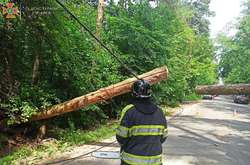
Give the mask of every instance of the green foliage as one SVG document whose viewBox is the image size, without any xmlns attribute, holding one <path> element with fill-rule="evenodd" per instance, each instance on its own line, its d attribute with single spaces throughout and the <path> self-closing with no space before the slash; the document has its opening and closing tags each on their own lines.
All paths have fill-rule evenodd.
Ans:
<svg viewBox="0 0 250 165">
<path fill-rule="evenodd" d="M 186 96 L 185 96 L 184 100 L 187 101 L 200 100 L 201 98 L 201 96 L 196 94 L 197 93 L 193 93 L 191 94 L 190 94 Z"/>
<path fill-rule="evenodd" d="M 89 106 L 84 109 L 77 112 L 74 112 L 65 116 L 65 118 L 59 119 L 55 122 L 59 124 L 57 125 L 62 125 L 62 127 L 68 127 L 73 131 L 74 131 L 78 128 L 82 128 L 87 129 L 94 127 L 96 125 L 105 123 L 109 117 L 106 115 L 101 107 L 96 105 L 92 105 L 90 106 Z M 67 123 L 63 122 L 63 121 L 67 120 Z M 76 120 L 77 119 L 79 120 Z M 63 124 L 60 124 L 61 123 Z"/>
<path fill-rule="evenodd" d="M 9 117 L 8 124 L 12 125 L 11 124 L 27 122 L 30 117 L 38 112 L 39 109 L 44 109 L 60 102 L 60 100 L 54 95 L 56 94 L 46 91 L 45 92 L 45 88 L 37 87 L 31 87 L 27 86 L 25 87 L 21 87 L 19 96 L 15 96 L 10 98 L 5 102 L 1 103 L 1 107 L 7 110 L 5 113 Z"/>
<path fill-rule="evenodd" d="M 2 165 L 17 164 L 23 164 L 19 161 L 26 159 L 30 156 L 40 159 L 42 158 L 47 159 L 53 154 L 63 152 L 73 146 L 77 146 L 91 142 L 97 141 L 103 139 L 108 138 L 115 135 L 115 128 L 117 127 L 117 123 L 110 123 L 102 126 L 95 127 L 95 130 L 91 131 L 91 130 L 86 131 L 88 130 L 83 131 L 78 129 L 77 130 L 65 129 L 63 130 L 59 129 L 55 129 L 53 133 L 52 132 L 53 136 L 54 136 L 58 137 L 58 141 L 54 141 L 43 144 L 42 144 L 35 146 L 24 146 L 15 151 L 9 155 L 0 159 L 0 164 Z M 29 160 L 28 164 L 37 164 L 36 160 L 31 159 L 33 160 Z"/>
<path fill-rule="evenodd" d="M 103 87 L 116 83 L 131 76 L 120 64 L 97 44 L 54 0 L 39 1 L 29 1 L 26 7 L 35 9 L 40 7 L 54 9 L 49 15 L 40 15 L 33 12 L 24 12 L 21 19 L 6 20 L 0 13 L 0 29 L 1 45 L 0 58 L 0 93 L 0 110 L 4 110 L 10 124 L 25 122 L 33 115 L 51 106 L 91 92 Z M 214 55 L 214 49 L 208 34 L 208 18 L 211 14 L 208 7 L 210 0 L 188 1 L 168 1 L 169 7 L 164 0 L 153 7 L 147 0 L 131 2 L 127 1 L 119 1 L 118 5 L 108 1 L 105 10 L 105 14 L 101 36 L 101 40 L 131 68 L 138 74 L 140 74 L 160 66 L 167 65 L 169 72 L 169 79 L 153 86 L 154 97 L 158 103 L 175 107 L 184 100 L 195 100 L 199 98 L 193 93 L 196 86 L 202 84 L 212 84 L 216 82 L 216 66 L 213 61 Z M 114 127 L 104 127 L 90 132 L 85 129 L 94 129 L 112 117 L 115 117 L 127 102 L 129 95 L 113 98 L 115 103 L 103 103 L 92 105 L 78 111 L 56 117 L 48 122 L 50 126 L 62 128 L 57 130 L 53 135 L 60 140 L 54 145 L 31 148 L 26 147 L 0 160 L 0 164 L 13 164 L 14 160 L 21 159 L 31 154 L 37 157 L 43 157 L 45 152 L 51 154 L 60 149 L 64 149 L 69 146 L 82 144 L 100 139 L 114 134 Z M 96 26 L 96 8 L 97 1 L 92 1 L 88 4 L 83 1 L 74 0 L 63 2 L 94 34 Z M 243 72 L 240 67 L 233 69 L 229 65 L 228 70 L 233 72 L 224 73 L 233 79 L 239 69 L 246 77 L 249 72 Z M 249 41 L 249 37 L 243 38 L 249 24 L 247 24 L 239 37 Z M 171 114 L 175 111 L 167 111 L 166 114 Z M 247 55 L 248 49 L 244 49 Z M 231 63 L 225 63 L 226 67 Z M 112 106 L 117 102 L 118 106 Z"/>
<path fill-rule="evenodd" d="M 26 158 L 26 157 L 31 155 L 32 153 L 32 149 L 24 147 L 23 148 L 19 148 L 18 151 L 17 151 L 12 154 L 7 156 L 0 159 L 0 164 L 2 165 L 17 164 L 15 161 L 16 160 Z"/>
<path fill-rule="evenodd" d="M 97 45 L 95 41 L 74 21 L 52 0 L 33 1 L 28 4 L 30 8 L 45 7 L 58 9 L 47 15 L 37 15 L 25 11 L 21 19 L 11 20 L 12 29 L 5 29 L 7 21 L 2 18 L 4 25 L 1 29 L 2 46 L 5 53 L 1 55 L 0 60 L 1 64 L 0 71 L 6 78 L 1 80 L 0 84 L 10 84 L 3 87 L 7 94 L 0 96 L 1 102 L 1 107 L 5 109 L 10 124 L 18 123 L 27 121 L 32 115 L 53 105 L 118 82 L 130 76 L 120 64 Z M 170 75 L 169 80 L 153 87 L 157 102 L 174 106 L 181 102 L 187 95 L 192 94 L 195 86 L 199 84 L 213 84 L 216 80 L 216 67 L 213 61 L 213 46 L 207 35 L 207 16 L 211 14 L 208 9 L 209 1 L 197 1 L 197 3 L 178 3 L 171 1 L 173 8 L 168 7 L 162 2 L 153 8 L 146 0 L 134 3 L 128 3 L 127 7 L 121 4 L 108 3 L 105 12 L 105 17 L 101 39 L 130 67 L 139 74 L 163 65 L 168 65 Z M 107 107 L 102 104 L 98 104 L 73 113 L 64 115 L 53 122 L 58 125 L 76 130 L 80 127 L 87 128 L 103 122 L 111 115 L 105 111 Z M 67 7 L 94 33 L 96 24 L 96 9 L 82 1 L 64 1 Z M 18 82 L 17 90 L 10 95 L 8 91 L 13 89 L 14 83 Z M 195 23 L 190 24 L 190 19 L 196 19 Z M 121 100 L 123 105 L 127 100 Z M 38 58 L 39 64 L 35 63 Z"/>
<path fill-rule="evenodd" d="M 59 140 L 66 142 L 70 145 L 79 145 L 91 142 L 96 141 L 101 138 L 103 138 L 103 139 L 115 134 L 115 128 L 118 126 L 115 124 L 111 126 L 106 127 L 108 126 L 97 128 L 96 130 L 92 131 L 83 131 L 78 129 L 73 131 L 71 130 L 67 130 L 67 129 L 57 133 L 59 138 Z"/>
<path fill-rule="evenodd" d="M 193 14 L 194 14 L 192 18 L 190 23 L 193 28 L 198 35 L 209 35 L 209 24 L 210 24 L 208 19 L 206 19 L 210 16 L 213 16 L 214 14 L 213 12 L 209 10 L 209 5 L 211 1 L 212 0 L 197 0 L 195 1 L 194 1 L 189 2 L 193 5 L 191 7 L 193 10 Z"/>
<path fill-rule="evenodd" d="M 10 109 L 7 113 L 9 117 L 8 123 L 9 125 L 17 123 L 19 124 L 23 122 L 27 122 L 30 117 L 34 114 L 36 113 L 36 108 L 34 106 L 27 102 L 23 101 L 18 97 L 14 97 L 16 98 L 10 98 L 8 104 L 2 104 L 1 107 L 8 109 Z M 18 113 L 21 113 L 21 115 L 18 115 Z"/>
<path fill-rule="evenodd" d="M 250 49 L 249 45 L 250 41 L 250 14 L 246 12 L 244 12 L 245 14 L 239 22 L 238 30 L 237 34 L 233 37 L 228 37 L 224 35 L 219 35 L 218 40 L 220 44 L 219 49 L 219 53 L 220 63 L 219 68 L 221 76 L 225 79 L 225 82 L 230 83 L 250 83 Z"/>
<path fill-rule="evenodd" d="M 157 100 L 162 103 L 174 105 L 183 100 L 185 95 L 192 92 L 195 86 L 199 84 L 213 84 L 216 80 L 216 66 L 213 62 L 213 45 L 206 35 L 195 35 L 194 30 L 189 27 L 187 23 L 182 20 L 170 9 L 163 5 L 153 8 L 146 2 L 144 3 L 130 5 L 128 9 L 120 9 L 119 17 L 116 15 L 108 17 L 108 24 L 107 33 L 109 37 L 108 40 L 113 42 L 118 48 L 121 53 L 121 57 L 126 60 L 130 67 L 132 67 L 136 72 L 141 73 L 156 67 L 167 65 L 169 69 L 170 76 L 167 82 L 163 82 L 158 86 L 154 88 Z"/>
<path fill-rule="evenodd" d="M 1 0 L 0 3 L 1 5 L 5 5 L 7 3 L 11 1 L 8 0 Z"/>
</svg>

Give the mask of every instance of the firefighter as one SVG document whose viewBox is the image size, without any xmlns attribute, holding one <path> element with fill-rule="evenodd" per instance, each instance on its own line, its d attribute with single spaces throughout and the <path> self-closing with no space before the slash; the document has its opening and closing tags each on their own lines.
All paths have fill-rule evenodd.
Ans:
<svg viewBox="0 0 250 165">
<path fill-rule="evenodd" d="M 132 95 L 133 95 L 132 99 L 131 104 L 127 105 L 122 111 L 120 120 L 120 124 L 116 131 L 116 137 L 121 147 L 121 165 L 162 165 L 162 143 L 166 140 L 167 136 L 167 122 L 164 114 L 162 110 L 156 105 L 155 105 L 151 99 L 151 92 L 150 85 L 147 81 L 139 80 L 133 84 Z"/>
</svg>

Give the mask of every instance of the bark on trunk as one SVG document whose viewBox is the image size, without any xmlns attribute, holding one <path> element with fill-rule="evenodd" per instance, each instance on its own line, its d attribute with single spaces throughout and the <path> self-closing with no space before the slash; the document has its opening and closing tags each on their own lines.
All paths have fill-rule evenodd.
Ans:
<svg viewBox="0 0 250 165">
<path fill-rule="evenodd" d="M 40 126 L 38 130 L 37 139 L 37 141 L 39 141 L 43 140 L 46 134 L 47 130 L 47 128 L 46 124 L 44 124 Z"/>
<path fill-rule="evenodd" d="M 37 39 L 37 43 L 38 45 L 35 51 L 35 57 L 33 65 L 32 74 L 32 86 L 38 85 L 37 84 L 39 80 L 40 73 L 41 61 L 41 56 L 43 41 L 43 35 L 44 35 L 42 30 L 39 28 L 37 28 L 37 32 L 38 34 Z"/>
<path fill-rule="evenodd" d="M 103 22 L 104 16 L 104 6 L 105 8 L 104 0 L 99 0 L 98 7 L 97 15 L 96 26 L 96 36 L 99 40 L 100 38 L 100 37 L 102 29 Z"/>
<path fill-rule="evenodd" d="M 250 84 L 233 84 L 229 85 L 217 85 L 199 86 L 195 88 L 197 94 L 203 94 L 220 95 L 225 95 L 242 94 L 250 94 Z"/>
<path fill-rule="evenodd" d="M 37 52 L 37 54 L 36 54 L 33 66 L 32 79 L 32 84 L 33 86 L 37 84 L 39 75 L 39 71 L 40 61 L 40 57 L 39 53 L 41 52 Z"/>
<path fill-rule="evenodd" d="M 119 83 L 109 86 L 105 88 L 102 88 L 94 92 L 89 93 L 89 94 L 78 97 L 66 102 L 53 106 L 47 110 L 45 110 L 37 115 L 33 116 L 31 120 L 38 120 L 47 119 L 55 116 L 74 111 L 78 110 L 92 104 L 98 103 L 106 100 L 119 95 L 130 92 L 132 84 L 136 81 L 136 78 L 130 78 Z M 154 84 L 164 79 L 167 79 L 168 75 L 168 71 L 167 67 L 163 66 L 165 67 L 158 68 L 151 71 L 143 74 L 138 77 L 145 80 L 147 80 L 150 84 Z"/>
</svg>

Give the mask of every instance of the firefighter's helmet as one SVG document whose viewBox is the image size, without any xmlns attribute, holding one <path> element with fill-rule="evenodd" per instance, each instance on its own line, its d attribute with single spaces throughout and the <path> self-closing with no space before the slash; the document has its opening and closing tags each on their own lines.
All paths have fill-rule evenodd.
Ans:
<svg viewBox="0 0 250 165">
<path fill-rule="evenodd" d="M 132 89 L 132 93 L 134 97 L 143 98 L 147 98 L 151 97 L 151 88 L 149 82 L 148 82 L 144 80 L 140 80 L 136 81 L 133 85 Z"/>
</svg>

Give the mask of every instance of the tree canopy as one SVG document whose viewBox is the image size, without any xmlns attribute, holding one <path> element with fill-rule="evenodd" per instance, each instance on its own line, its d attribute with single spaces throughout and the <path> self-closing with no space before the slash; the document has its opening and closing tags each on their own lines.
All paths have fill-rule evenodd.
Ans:
<svg viewBox="0 0 250 165">
<path fill-rule="evenodd" d="M 246 3 L 244 3 L 244 9 L 242 13 L 242 17 L 239 19 L 237 28 L 237 32 L 235 36 L 233 36 L 229 37 L 224 34 L 221 34 L 218 38 L 219 44 L 219 51 L 218 55 L 220 60 L 219 68 L 221 76 L 224 78 L 227 83 L 250 83 L 250 28 L 250 15 L 249 11 L 250 7 L 250 1 L 246 1 Z"/>
<path fill-rule="evenodd" d="M 15 1 L 15 6 L 21 6 L 22 14 L 15 19 L 6 19 L 4 15 L 0 15 L 1 46 L 0 59 L 0 72 L 1 76 L 0 85 L 0 99 L 2 115 L 9 119 L 9 124 L 25 122 L 34 114 L 50 106 L 90 92 L 120 81 L 130 76 L 122 66 L 105 51 L 101 49 L 93 39 L 53 0 L 33 1 Z M 188 0 L 178 1 L 158 1 L 150 2 L 146 0 L 135 1 L 127 0 L 121 0 L 116 3 L 111 0 L 106 2 L 102 29 L 100 33 L 100 39 L 132 69 L 139 74 L 160 66 L 165 65 L 169 66 L 170 76 L 169 80 L 153 87 L 156 100 L 161 104 L 175 105 L 192 94 L 196 85 L 216 83 L 216 65 L 213 60 L 214 56 L 214 46 L 209 38 L 208 17 L 212 14 L 208 7 L 210 0 L 198 0 L 193 2 Z M 127 96 L 114 98 L 112 103 L 91 106 L 83 110 L 62 116 L 57 121 L 67 120 L 68 124 L 72 123 L 84 126 L 88 126 L 118 113 L 114 106 L 126 102 Z M 74 0 L 70 1 L 62 1 L 77 17 L 95 33 L 98 1 L 85 1 Z M 245 37 L 247 29 L 249 29 L 249 19 L 245 18 L 242 22 L 242 31 L 237 35 L 239 40 L 246 44 L 250 37 Z M 107 113 L 107 109 L 114 109 Z M 250 74 L 245 72 L 241 74 Z"/>
</svg>

